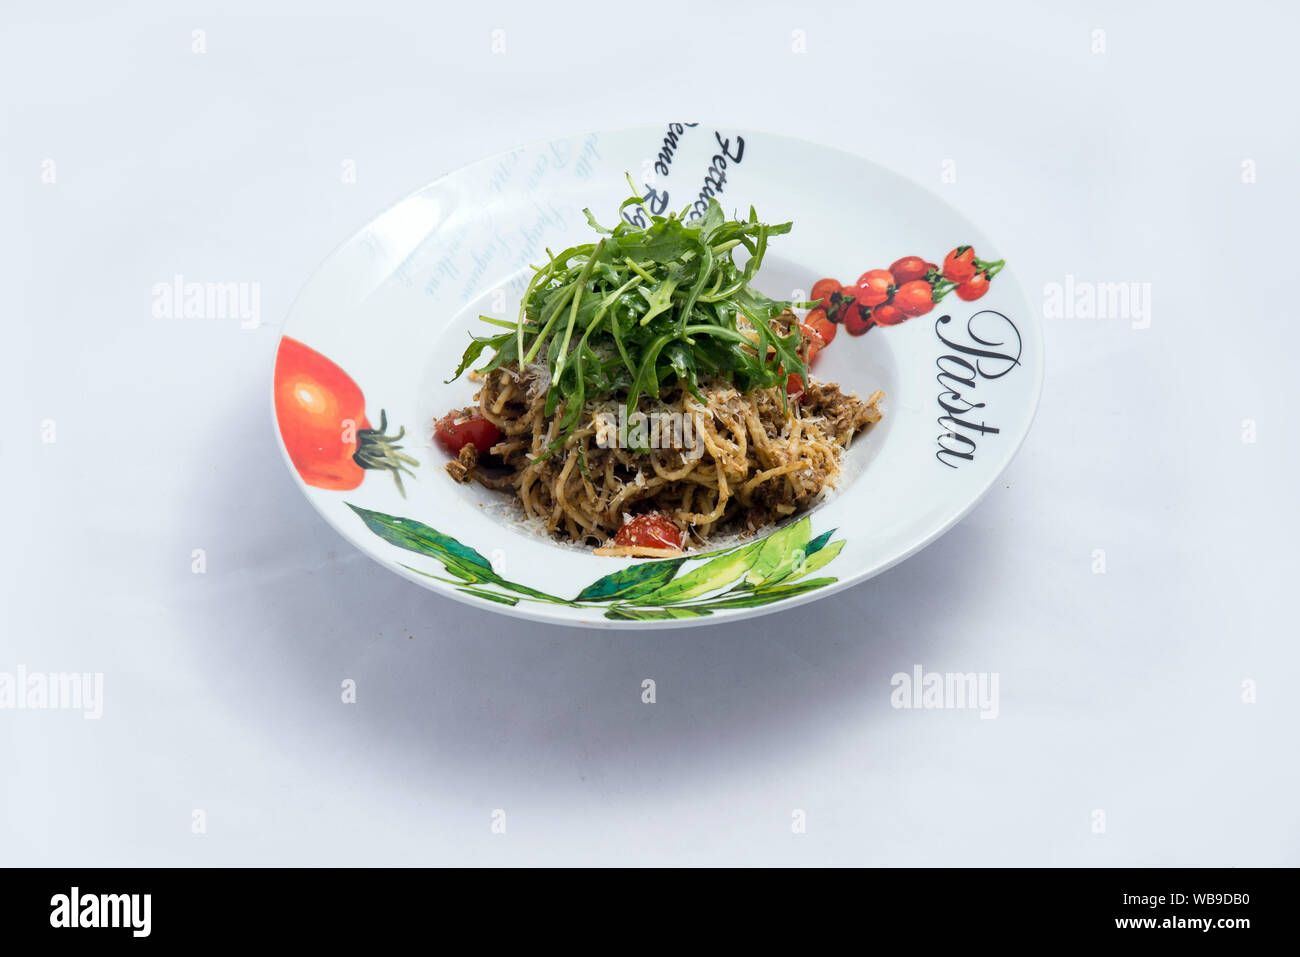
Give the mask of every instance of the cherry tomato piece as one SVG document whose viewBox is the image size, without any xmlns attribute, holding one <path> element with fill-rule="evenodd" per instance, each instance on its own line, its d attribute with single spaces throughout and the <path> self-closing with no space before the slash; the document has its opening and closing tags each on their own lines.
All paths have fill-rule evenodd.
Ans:
<svg viewBox="0 0 1300 957">
<path fill-rule="evenodd" d="M 804 395 L 805 389 L 802 377 L 792 373 L 786 380 L 786 391 L 791 401 L 798 403 L 802 401 Z"/>
<path fill-rule="evenodd" d="M 668 516 L 661 512 L 653 512 L 634 517 L 622 526 L 615 537 L 615 545 L 670 549 L 680 549 L 682 545 L 681 532 Z"/>
<path fill-rule="evenodd" d="M 798 325 L 800 332 L 807 345 L 807 355 L 806 362 L 811 363 L 816 354 L 826 346 L 826 340 L 818 329 L 806 320 Z M 814 315 L 810 313 L 808 318 L 812 319 Z"/>
<path fill-rule="evenodd" d="M 472 443 L 480 454 L 485 454 L 501 440 L 502 434 L 496 425 L 471 410 L 463 410 L 450 412 L 436 423 L 434 437 L 438 445 L 451 456 L 456 457 L 465 445 Z"/>
<path fill-rule="evenodd" d="M 809 312 L 804 322 L 822 339 L 822 348 L 830 344 L 835 338 L 837 327 L 835 323 L 831 321 L 825 310 L 819 308 Z"/>
</svg>

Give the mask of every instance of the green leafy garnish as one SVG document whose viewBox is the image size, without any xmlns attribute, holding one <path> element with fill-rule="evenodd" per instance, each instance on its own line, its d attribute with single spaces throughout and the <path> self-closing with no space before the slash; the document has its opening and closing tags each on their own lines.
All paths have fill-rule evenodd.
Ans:
<svg viewBox="0 0 1300 957">
<path fill-rule="evenodd" d="M 743 392 L 784 384 L 789 375 L 807 376 L 797 327 L 780 334 L 771 322 L 791 307 L 813 305 L 768 299 L 749 285 L 761 266 L 770 237 L 790 232 L 791 224 L 761 224 L 752 206 L 747 220 L 727 219 L 715 198 L 703 216 L 687 220 L 686 213 L 649 216 L 649 225 L 640 228 L 622 219 L 612 230 L 599 224 L 589 210 L 583 210 L 600 240 L 554 253 L 547 249 L 548 261 L 534 270 L 511 331 L 488 337 L 473 337 L 453 378 L 458 377 L 489 349 L 493 357 L 477 371 L 487 373 L 506 364 L 546 363 L 549 388 L 545 410 L 551 416 L 564 404 L 559 443 L 579 424 L 586 400 L 619 396 L 631 415 L 643 395 L 658 399 L 662 388 L 680 385 L 703 401 L 698 382 L 705 375 L 726 378 Z M 738 249 L 749 253 L 742 267 L 733 260 Z M 643 202 L 636 194 L 624 202 L 620 209 Z M 483 316 L 497 327 L 509 324 Z"/>
</svg>

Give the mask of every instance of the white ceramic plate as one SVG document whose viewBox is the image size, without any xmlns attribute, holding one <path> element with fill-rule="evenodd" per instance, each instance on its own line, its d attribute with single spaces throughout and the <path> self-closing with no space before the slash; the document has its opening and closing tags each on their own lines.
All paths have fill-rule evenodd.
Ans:
<svg viewBox="0 0 1300 957">
<path fill-rule="evenodd" d="M 822 276 L 853 284 L 861 273 L 913 254 L 940 265 L 951 248 L 970 244 L 983 261 L 1002 259 L 996 247 L 948 205 L 916 184 L 857 156 L 796 139 L 702 123 L 582 134 L 523 147 L 453 172 L 402 200 L 343 244 L 322 265 L 291 308 L 282 333 L 320 356 L 282 345 L 273 393 L 280 393 L 280 444 L 305 496 L 344 537 L 384 566 L 431 590 L 494 611 L 553 622 L 621 627 L 703 624 L 767 612 L 827 596 L 881 572 L 932 542 L 970 511 L 1010 461 L 1029 429 L 1040 392 L 1043 365 L 1040 328 L 1009 263 L 993 280 L 985 296 L 967 303 L 951 293 L 926 314 L 852 338 L 841 326 L 813 373 L 862 395 L 884 389 L 883 420 L 853 443 L 838 490 L 804 516 L 739 552 L 667 562 L 605 558 L 555 543 L 514 522 L 503 495 L 452 481 L 431 438 L 434 419 L 469 403 L 476 386 L 466 378 L 447 384 L 471 332 L 485 334 L 479 313 L 514 318 L 530 264 L 544 260 L 545 251 L 593 240 L 583 207 L 609 225 L 629 191 L 625 174 L 667 196 L 666 210 L 681 210 L 712 189 L 728 214 L 746 214 L 752 203 L 764 223 L 794 222 L 792 233 L 773 239 L 756 285 L 773 298 L 801 300 Z M 378 425 L 382 409 L 390 431 L 405 427 L 403 451 L 417 460 L 401 494 L 388 473 L 363 470 L 348 459 L 357 430 Z M 338 440 L 314 459 L 302 449 L 321 447 L 320 430 L 338 433 Z"/>
</svg>

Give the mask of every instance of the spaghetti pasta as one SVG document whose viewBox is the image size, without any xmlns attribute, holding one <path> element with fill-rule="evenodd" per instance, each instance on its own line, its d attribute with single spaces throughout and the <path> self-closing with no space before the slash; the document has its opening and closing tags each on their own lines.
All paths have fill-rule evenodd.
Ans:
<svg viewBox="0 0 1300 957">
<path fill-rule="evenodd" d="M 654 551 L 607 544 L 632 513 L 662 511 L 701 543 L 720 532 L 748 535 L 809 506 L 839 477 L 841 456 L 854 434 L 880 419 L 880 391 L 864 401 L 829 384 L 811 383 L 801 402 L 784 401 L 785 389 L 775 387 L 743 393 L 723 379 L 700 383 L 703 401 L 681 386 L 665 392 L 659 401 L 640 400 L 639 411 L 648 418 L 680 422 L 689 441 L 642 449 L 627 446 L 626 425 L 611 434 L 620 409 L 616 399 L 588 403 L 578 424 L 555 448 L 563 406 L 547 417 L 545 370 L 500 368 L 487 373 L 477 397 L 477 413 L 495 424 L 503 438 L 490 449 L 490 465 L 479 461 L 456 477 L 515 493 L 525 516 L 563 539 L 600 546 L 603 554 L 649 554 Z"/>
</svg>

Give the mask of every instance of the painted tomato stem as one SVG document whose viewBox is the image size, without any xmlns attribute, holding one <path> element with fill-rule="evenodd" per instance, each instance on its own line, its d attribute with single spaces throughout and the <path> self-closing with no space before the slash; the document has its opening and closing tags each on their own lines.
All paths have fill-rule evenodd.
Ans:
<svg viewBox="0 0 1300 957">
<path fill-rule="evenodd" d="M 353 458 L 357 465 L 366 470 L 388 470 L 392 475 L 400 494 L 405 497 L 401 474 L 415 475 L 407 466 L 418 466 L 418 460 L 401 452 L 401 446 L 396 444 L 405 436 L 404 426 L 394 436 L 387 435 L 386 411 L 382 409 L 379 428 L 365 428 L 357 430 L 357 449 Z"/>
<path fill-rule="evenodd" d="M 957 287 L 960 283 L 945 279 L 940 279 L 933 284 L 933 299 L 936 304 L 945 297 Z"/>
</svg>

